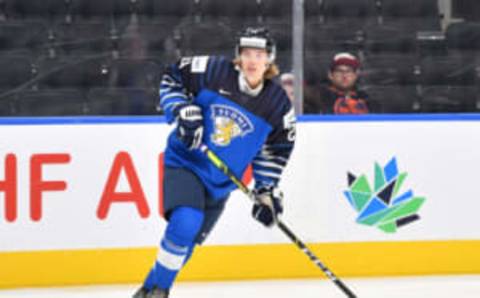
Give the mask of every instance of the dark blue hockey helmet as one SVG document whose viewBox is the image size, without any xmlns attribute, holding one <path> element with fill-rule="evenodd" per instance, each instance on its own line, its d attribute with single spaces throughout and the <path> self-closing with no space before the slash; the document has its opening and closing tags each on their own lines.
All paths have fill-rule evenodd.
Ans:
<svg viewBox="0 0 480 298">
<path fill-rule="evenodd" d="M 249 48 L 254 48 L 265 49 L 269 55 L 270 62 L 274 62 L 276 55 L 276 47 L 275 42 L 270 33 L 268 29 L 264 27 L 248 27 L 238 32 L 235 50 L 236 57 L 239 57 L 241 49 L 246 47 Z"/>
</svg>

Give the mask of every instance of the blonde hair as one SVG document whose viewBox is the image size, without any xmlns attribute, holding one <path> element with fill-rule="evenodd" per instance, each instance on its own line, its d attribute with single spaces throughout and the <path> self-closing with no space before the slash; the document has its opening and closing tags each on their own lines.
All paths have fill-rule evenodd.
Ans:
<svg viewBox="0 0 480 298">
<path fill-rule="evenodd" d="M 267 69 L 264 74 L 264 79 L 266 79 L 270 80 L 279 75 L 280 71 L 278 66 L 274 63 L 270 63 L 268 68 Z M 239 57 L 238 57 L 233 60 L 234 65 L 241 67 L 241 61 Z"/>
</svg>

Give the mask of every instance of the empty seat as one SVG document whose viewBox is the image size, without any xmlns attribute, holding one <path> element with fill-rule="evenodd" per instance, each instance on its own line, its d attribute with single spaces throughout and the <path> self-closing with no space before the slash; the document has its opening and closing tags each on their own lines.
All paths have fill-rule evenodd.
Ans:
<svg viewBox="0 0 480 298">
<path fill-rule="evenodd" d="M 441 18 L 437 17 L 435 18 L 382 18 L 381 25 L 392 27 L 403 28 L 407 28 L 411 31 L 442 31 L 440 19 Z"/>
<path fill-rule="evenodd" d="M 325 53 L 307 52 L 304 56 L 304 75 L 305 83 L 310 86 L 318 86 L 322 84 L 328 83 L 328 73 L 330 69 L 330 65 L 334 55 L 333 53 Z"/>
<path fill-rule="evenodd" d="M 447 57 L 426 57 L 422 59 L 420 64 L 421 76 L 421 82 L 425 85 L 476 85 L 476 74 L 477 76 L 475 65 L 469 61 L 465 61 L 462 57 L 453 56 Z"/>
<path fill-rule="evenodd" d="M 0 117 L 11 116 L 15 116 L 16 114 L 15 98 L 14 97 L 15 93 L 10 89 L 0 89 L 0 103 L 1 101 L 0 108 Z"/>
<path fill-rule="evenodd" d="M 441 31 L 418 31 L 417 34 L 417 41 L 416 39 L 418 53 L 422 56 L 444 55 L 448 55 L 448 51 L 445 33 Z"/>
<path fill-rule="evenodd" d="M 0 51 L 3 54 L 34 54 L 46 47 L 48 39 L 48 36 L 46 26 L 41 22 L 8 22 L 0 25 Z"/>
<path fill-rule="evenodd" d="M 361 77 L 362 82 L 369 85 L 412 85 L 417 83 L 418 71 L 418 64 L 416 56 L 412 55 L 375 55 L 371 56 L 367 56 L 362 66 Z"/>
<path fill-rule="evenodd" d="M 106 86 L 109 72 L 107 63 L 102 59 L 87 57 L 75 57 L 69 56 L 64 58 L 47 60 L 40 63 L 39 68 L 39 86 L 44 89 L 61 88 L 83 88 L 85 89 L 97 86 Z"/>
<path fill-rule="evenodd" d="M 53 90 L 26 91 L 20 92 L 16 95 L 16 116 L 66 116 L 83 115 L 85 111 L 85 97 L 81 91 L 74 89 L 57 89 Z"/>
<path fill-rule="evenodd" d="M 153 5 L 151 0 L 114 0 L 114 13 L 115 17 L 123 17 L 135 14 L 140 15 L 144 15 L 152 13 Z M 161 2 L 165 6 L 167 6 L 169 2 L 179 2 L 177 1 L 153 1 L 154 3 Z"/>
<path fill-rule="evenodd" d="M 73 19 L 73 23 L 79 22 L 81 23 L 96 22 L 103 22 L 107 25 L 111 26 L 112 30 L 123 31 L 125 27 L 132 23 L 146 23 L 150 22 L 153 15 L 153 0 L 106 0 L 104 4 L 103 2 L 97 7 L 95 7 L 94 3 L 88 3 L 89 0 L 85 3 L 76 3 L 69 13 Z M 81 2 L 85 0 L 77 0 Z M 71 21 L 66 23 L 72 23 Z"/>
<path fill-rule="evenodd" d="M 291 72 L 292 70 L 293 65 L 292 58 L 292 51 L 290 50 L 288 51 L 277 51 L 277 55 L 275 63 L 277 64 L 279 68 L 281 73 L 286 72 Z"/>
<path fill-rule="evenodd" d="M 424 0 L 420 1 L 416 0 L 382 0 L 382 12 L 383 16 L 388 17 L 397 17 L 416 18 L 435 17 L 439 17 L 439 8 L 437 0 Z"/>
<path fill-rule="evenodd" d="M 151 61 L 131 59 L 118 59 L 110 62 L 108 66 L 108 86 L 138 88 L 155 89 L 159 86 L 161 71 L 160 67 L 155 63 Z"/>
<path fill-rule="evenodd" d="M 100 0 L 102 1 L 94 0 L 72 0 L 70 11 L 74 20 L 77 21 L 95 21 L 108 20 L 113 18 L 115 5 L 115 0 Z"/>
<path fill-rule="evenodd" d="M 28 20 L 51 20 L 64 18 L 67 14 L 68 0 L 45 0 L 41 1 L 21 0 L 6 0 L 5 6 L 6 14 L 9 19 Z"/>
<path fill-rule="evenodd" d="M 324 16 L 327 23 L 333 22 L 334 23 L 343 22 L 357 24 L 365 24 L 375 20 L 377 9 L 376 11 L 375 1 L 371 0 L 325 0 L 323 10 Z"/>
<path fill-rule="evenodd" d="M 178 45 L 182 56 L 189 55 L 209 55 L 211 51 L 219 51 L 230 50 L 234 48 L 235 35 L 229 26 L 221 22 L 203 22 L 195 26 L 186 25 L 179 29 L 179 43 Z M 207 38 L 210 36 L 215 38 Z"/>
<path fill-rule="evenodd" d="M 223 18 L 221 17 L 230 18 L 246 18 L 258 16 L 260 12 L 260 8 L 259 4 L 257 0 L 228 1 L 220 0 L 201 0 L 199 9 L 203 17 L 212 18 Z"/>
<path fill-rule="evenodd" d="M 479 1 L 471 0 L 454 0 L 456 1 L 451 1 L 451 3 L 452 17 L 456 19 L 462 19 L 470 21 L 480 21 L 480 13 L 479 15 L 480 7 L 480 3 Z"/>
<path fill-rule="evenodd" d="M 421 111 L 424 112 L 434 113 L 441 112 L 439 113 L 460 112 L 474 112 L 478 110 L 476 106 L 480 99 L 477 93 L 476 87 L 454 86 L 440 86 L 436 85 L 434 86 L 423 86 L 421 100 Z"/>
<path fill-rule="evenodd" d="M 268 21 L 273 21 L 273 20 L 290 22 L 288 21 L 292 19 L 293 5 L 293 0 L 261 0 L 261 11 L 264 18 Z"/>
<path fill-rule="evenodd" d="M 367 28 L 365 32 L 365 47 L 368 52 L 377 53 L 412 53 L 416 51 L 416 31 L 406 26 L 405 27 L 391 26 L 373 26 Z"/>
<path fill-rule="evenodd" d="M 28 82 L 32 79 L 34 74 L 31 61 L 28 56 L 0 56 L 0 89 L 4 90 L 7 89 L 13 89 L 19 87 L 24 84 Z"/>
<path fill-rule="evenodd" d="M 407 113 L 418 112 L 419 104 L 419 98 L 415 86 L 365 86 L 363 88 L 368 95 L 371 100 L 379 104 L 382 113 Z"/>
<path fill-rule="evenodd" d="M 292 23 L 266 23 L 264 27 L 268 28 L 273 39 L 275 40 L 277 49 L 279 51 L 292 51 Z"/>
<path fill-rule="evenodd" d="M 438 0 L 424 0 L 420 1 L 414 0 L 382 0 L 382 15 L 386 25 L 392 25 L 416 27 L 419 30 L 440 30 L 440 15 L 439 11 Z"/>
<path fill-rule="evenodd" d="M 160 57 L 164 56 L 165 52 L 169 50 L 173 50 L 175 47 L 173 28 L 171 23 L 167 22 L 168 23 L 151 23 L 138 25 L 132 24 L 124 28 L 124 31 L 120 34 L 119 49 L 122 56 L 138 58 L 149 56 L 156 56 Z"/>
<path fill-rule="evenodd" d="M 114 37 L 112 34 L 111 27 L 107 24 L 99 22 L 93 23 L 79 23 L 64 25 L 66 24 L 59 24 L 53 29 L 54 33 L 54 47 L 63 54 L 72 55 L 98 55 L 105 54 L 113 50 L 115 46 L 114 41 Z"/>
<path fill-rule="evenodd" d="M 148 90 L 137 88 L 95 88 L 90 90 L 87 97 L 88 99 L 88 114 L 93 115 L 142 115 L 157 114 L 156 110 L 157 98 Z"/>
<path fill-rule="evenodd" d="M 153 5 L 152 16 L 155 18 L 173 17 L 177 19 L 190 16 L 197 12 L 196 9 L 198 9 L 196 5 L 198 1 L 192 0 L 186 0 L 164 1 L 159 1 L 153 0 Z"/>
<path fill-rule="evenodd" d="M 478 52 L 480 49 L 480 23 L 468 22 L 462 22 L 460 23 L 453 23 L 449 25 L 446 31 L 447 43 L 449 50 L 458 51 L 467 53 L 474 52 Z"/>
<path fill-rule="evenodd" d="M 320 18 L 324 16 L 324 0 L 305 0 L 304 3 L 304 7 L 305 15 L 307 22 L 311 20 L 312 21 L 320 20 Z"/>
<path fill-rule="evenodd" d="M 308 51 L 350 51 L 354 52 L 362 48 L 363 48 L 364 38 L 365 34 L 363 30 L 353 30 L 348 26 L 329 26 L 319 23 L 310 23 L 306 25 L 305 36 L 305 49 Z"/>
</svg>

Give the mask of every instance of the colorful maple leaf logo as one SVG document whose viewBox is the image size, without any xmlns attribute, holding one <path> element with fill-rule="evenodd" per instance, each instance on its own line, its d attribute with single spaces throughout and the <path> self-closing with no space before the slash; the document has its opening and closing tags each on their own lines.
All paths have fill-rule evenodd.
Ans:
<svg viewBox="0 0 480 298">
<path fill-rule="evenodd" d="M 374 226 L 387 233 L 395 233 L 399 227 L 403 226 L 421 218 L 417 213 L 425 201 L 425 197 L 416 197 L 411 189 L 404 192 L 400 193 L 400 189 L 405 180 L 407 173 L 399 173 L 396 159 L 394 156 L 386 165 L 383 170 L 377 162 L 374 167 L 375 176 L 373 190 L 364 174 L 359 177 L 349 172 L 348 175 L 348 181 L 349 189 L 344 192 L 345 195 L 352 207 L 358 212 L 357 223 L 370 226 Z"/>
</svg>

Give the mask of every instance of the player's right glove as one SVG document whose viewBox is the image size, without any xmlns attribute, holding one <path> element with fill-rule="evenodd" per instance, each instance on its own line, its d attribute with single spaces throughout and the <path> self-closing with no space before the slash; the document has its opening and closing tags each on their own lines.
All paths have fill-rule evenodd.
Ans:
<svg viewBox="0 0 480 298">
<path fill-rule="evenodd" d="M 257 220 L 264 224 L 265 226 L 270 227 L 277 221 L 279 215 L 283 214 L 283 194 L 278 188 L 268 187 L 262 187 L 253 191 L 255 198 L 255 202 L 252 211 L 252 216 Z"/>
<path fill-rule="evenodd" d="M 201 108 L 199 106 L 191 104 L 183 104 L 175 108 L 173 112 L 176 117 L 177 123 L 177 137 L 191 150 L 198 149 L 202 142 L 203 132 L 203 117 Z"/>
</svg>

